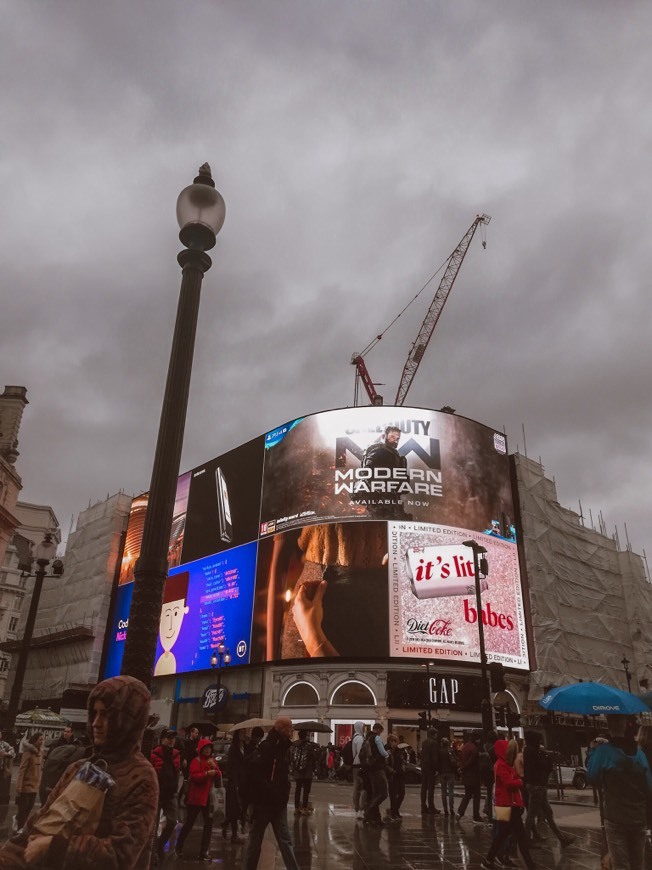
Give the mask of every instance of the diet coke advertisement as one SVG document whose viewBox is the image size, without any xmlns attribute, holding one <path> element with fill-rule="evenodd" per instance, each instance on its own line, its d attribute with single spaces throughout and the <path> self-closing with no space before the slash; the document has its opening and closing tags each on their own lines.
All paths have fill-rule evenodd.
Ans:
<svg viewBox="0 0 652 870">
<path fill-rule="evenodd" d="M 428 657 L 464 662 L 478 662 L 480 657 L 473 552 L 463 542 L 473 538 L 487 549 L 488 575 L 480 578 L 481 614 L 488 660 L 500 662 L 509 667 L 525 669 L 529 667 L 524 613 L 516 544 L 510 541 L 452 526 L 438 526 L 434 524 L 389 522 L 389 548 L 390 620 L 391 628 L 390 654 L 397 657 L 422 659 Z"/>
</svg>

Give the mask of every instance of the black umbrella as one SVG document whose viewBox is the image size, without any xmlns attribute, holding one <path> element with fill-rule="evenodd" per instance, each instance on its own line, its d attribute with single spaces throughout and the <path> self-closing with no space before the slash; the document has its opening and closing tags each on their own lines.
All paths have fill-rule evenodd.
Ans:
<svg viewBox="0 0 652 870">
<path fill-rule="evenodd" d="M 309 722 L 294 723 L 294 730 L 304 730 L 309 732 L 326 733 L 331 733 L 333 729 L 323 723 L 313 721 L 307 721 Z"/>
</svg>

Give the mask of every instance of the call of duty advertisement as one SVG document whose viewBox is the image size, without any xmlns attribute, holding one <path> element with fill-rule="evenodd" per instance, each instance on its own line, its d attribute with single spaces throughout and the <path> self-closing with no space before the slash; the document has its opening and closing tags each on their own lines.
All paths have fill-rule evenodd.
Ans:
<svg viewBox="0 0 652 870">
<path fill-rule="evenodd" d="M 299 419 L 266 435 L 260 535 L 264 536 L 310 524 L 339 521 L 398 520 L 458 525 L 481 532 L 493 518 L 508 524 L 512 513 L 507 454 L 504 436 L 475 422 L 447 413 L 407 408 L 369 407 L 332 411 Z"/>
<path fill-rule="evenodd" d="M 162 612 L 155 674 L 162 675 L 209 668 L 210 653 L 221 641 L 229 646 L 233 664 L 313 658 L 424 658 L 471 662 L 479 660 L 472 552 L 463 542 L 472 539 L 484 543 L 489 570 L 480 583 L 488 658 L 525 669 L 528 661 L 506 443 L 502 433 L 452 413 L 388 406 L 340 409 L 295 419 L 180 476 L 170 537 L 169 572 Z M 118 672 L 128 626 L 134 567 L 138 558 L 148 499 L 146 492 L 133 500 L 107 657 L 107 675 Z"/>
</svg>

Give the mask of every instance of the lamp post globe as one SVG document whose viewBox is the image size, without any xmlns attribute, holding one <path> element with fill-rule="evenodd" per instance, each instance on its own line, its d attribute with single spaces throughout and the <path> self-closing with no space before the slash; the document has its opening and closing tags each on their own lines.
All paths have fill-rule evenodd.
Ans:
<svg viewBox="0 0 652 870">
<path fill-rule="evenodd" d="M 624 654 L 621 663 L 623 666 L 627 683 L 628 691 L 631 692 L 631 673 L 629 670 L 629 666 L 630 662 Z"/>
<path fill-rule="evenodd" d="M 39 564 L 42 562 L 46 565 L 51 561 L 56 554 L 57 548 L 57 544 L 52 539 L 52 534 L 48 532 L 44 535 L 44 540 L 34 547 L 34 558 Z"/>
<path fill-rule="evenodd" d="M 179 238 L 187 248 L 205 251 L 212 249 L 216 242 L 216 237 L 225 221 L 225 205 L 223 197 L 215 188 L 209 164 L 205 163 L 200 167 L 199 172 L 193 183 L 182 190 L 177 200 L 176 213 L 180 229 Z"/>
</svg>

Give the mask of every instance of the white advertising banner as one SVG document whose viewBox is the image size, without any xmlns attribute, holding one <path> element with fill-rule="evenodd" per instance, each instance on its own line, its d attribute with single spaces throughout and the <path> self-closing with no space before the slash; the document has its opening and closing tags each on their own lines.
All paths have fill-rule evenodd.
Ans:
<svg viewBox="0 0 652 870">
<path fill-rule="evenodd" d="M 484 629 L 485 645 L 489 661 L 498 661 L 509 667 L 529 669 L 526 630 L 516 543 L 457 527 L 418 523 L 390 522 L 389 527 L 390 655 L 405 658 L 444 658 L 456 661 L 478 662 L 480 657 L 473 557 L 472 549 L 462 543 L 472 538 L 487 549 L 488 575 L 480 581 L 482 606 L 480 615 Z"/>
</svg>

